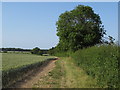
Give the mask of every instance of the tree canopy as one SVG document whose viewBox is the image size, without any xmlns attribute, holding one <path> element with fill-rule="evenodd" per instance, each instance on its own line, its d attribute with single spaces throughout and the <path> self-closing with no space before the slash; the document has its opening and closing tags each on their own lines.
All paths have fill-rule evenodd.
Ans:
<svg viewBox="0 0 120 90">
<path fill-rule="evenodd" d="M 36 47 L 32 49 L 31 53 L 34 54 L 39 54 L 40 48 Z"/>
<path fill-rule="evenodd" d="M 49 50 L 45 49 L 41 49 L 37 47 L 36 47 L 32 49 L 31 52 L 33 54 L 41 55 L 45 54 L 49 54 L 48 53 Z"/>
<path fill-rule="evenodd" d="M 59 17 L 58 21 L 56 22 L 57 28 L 57 35 L 59 38 L 59 42 L 57 46 L 58 49 L 62 51 L 72 50 L 75 51 L 82 48 L 92 46 L 96 44 L 101 43 L 102 37 L 103 37 L 105 33 L 106 35 L 104 28 L 100 19 L 100 16 L 97 14 L 95 14 L 92 8 L 88 6 L 78 5 L 76 8 L 70 11 L 67 11 L 61 14 Z"/>
</svg>

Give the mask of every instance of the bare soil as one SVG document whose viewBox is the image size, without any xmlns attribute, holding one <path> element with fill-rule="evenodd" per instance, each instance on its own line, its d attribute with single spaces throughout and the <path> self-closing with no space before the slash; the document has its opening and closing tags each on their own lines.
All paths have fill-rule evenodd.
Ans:
<svg viewBox="0 0 120 90">
<path fill-rule="evenodd" d="M 32 86 L 36 83 L 37 83 L 38 80 L 44 76 L 45 76 L 52 70 L 54 70 L 52 69 L 56 66 L 55 65 L 56 60 L 50 60 L 50 61 L 45 63 L 40 67 L 34 70 L 32 70 L 27 73 L 26 74 L 24 78 L 22 80 L 18 81 L 9 88 L 32 88 Z"/>
</svg>

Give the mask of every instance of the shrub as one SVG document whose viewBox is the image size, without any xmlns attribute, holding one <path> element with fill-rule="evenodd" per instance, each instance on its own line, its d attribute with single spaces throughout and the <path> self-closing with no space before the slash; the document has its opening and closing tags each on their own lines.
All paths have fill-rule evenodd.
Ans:
<svg viewBox="0 0 120 90">
<path fill-rule="evenodd" d="M 3 51 L 3 53 L 7 53 L 7 51 Z"/>
<path fill-rule="evenodd" d="M 40 50 L 38 47 L 36 47 L 32 49 L 31 53 L 34 54 L 38 54 Z"/>
</svg>

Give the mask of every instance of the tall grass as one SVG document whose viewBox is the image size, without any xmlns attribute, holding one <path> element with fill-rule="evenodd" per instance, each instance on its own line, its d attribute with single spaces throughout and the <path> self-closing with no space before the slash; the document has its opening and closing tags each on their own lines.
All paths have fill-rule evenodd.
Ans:
<svg viewBox="0 0 120 90">
<path fill-rule="evenodd" d="M 87 74 L 91 76 L 97 80 L 97 83 L 99 87 L 113 88 L 117 88 L 119 87 L 118 72 L 118 60 L 120 55 L 118 51 L 118 47 L 116 46 L 112 46 L 108 45 L 110 46 L 103 46 L 97 47 L 99 46 L 94 46 L 89 48 L 76 51 L 73 55 L 72 53 L 73 60 L 74 58 L 74 63 L 78 66 L 82 68 L 86 71 Z M 120 51 L 120 48 L 119 49 Z"/>
</svg>

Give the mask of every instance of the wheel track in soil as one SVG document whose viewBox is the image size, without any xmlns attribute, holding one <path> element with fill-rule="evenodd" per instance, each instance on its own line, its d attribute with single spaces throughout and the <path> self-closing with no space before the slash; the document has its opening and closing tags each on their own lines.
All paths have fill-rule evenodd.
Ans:
<svg viewBox="0 0 120 90">
<path fill-rule="evenodd" d="M 32 86 L 36 83 L 37 83 L 38 80 L 49 73 L 51 70 L 54 70 L 52 69 L 56 66 L 55 65 L 56 60 L 50 60 L 49 62 L 45 63 L 40 67 L 35 70 L 33 70 L 29 71 L 26 75 L 22 80 L 18 81 L 9 88 L 32 88 Z"/>
</svg>

